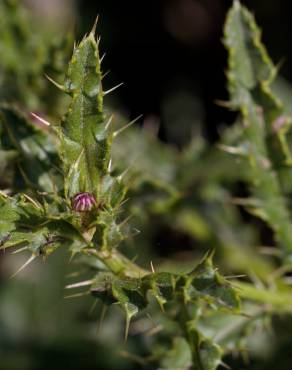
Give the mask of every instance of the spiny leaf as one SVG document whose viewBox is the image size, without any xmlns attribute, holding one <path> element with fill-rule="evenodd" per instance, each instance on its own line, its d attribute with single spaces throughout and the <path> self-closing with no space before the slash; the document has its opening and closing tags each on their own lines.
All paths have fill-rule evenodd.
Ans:
<svg viewBox="0 0 292 370">
<path fill-rule="evenodd" d="M 92 224 L 96 229 L 94 234 L 92 240 L 98 247 L 104 250 L 110 250 L 118 246 L 118 245 L 123 238 L 123 235 L 119 226 L 115 221 L 116 216 L 114 212 L 108 211 L 100 211 L 98 215 L 97 221 Z"/>
<path fill-rule="evenodd" d="M 125 313 L 126 317 L 125 338 L 127 338 L 128 334 L 129 326 L 131 318 L 137 314 L 140 308 L 144 308 L 146 305 L 146 300 L 143 296 L 140 291 L 141 284 L 138 279 L 118 278 L 113 275 L 109 273 L 100 273 L 96 278 L 91 288 L 91 293 L 96 297 L 102 300 L 103 303 L 107 304 L 111 304 L 115 303 L 119 304 Z"/>
<path fill-rule="evenodd" d="M 24 115 L 19 110 L 12 106 L 2 104 L 0 107 L 0 125 L 2 125 L 2 133 L 0 136 L 1 147 L 9 151 L 13 150 L 19 155 L 16 157 L 18 166 L 21 169 L 20 174 L 16 168 L 15 177 L 23 177 L 26 185 L 31 187 L 35 186 L 44 191 L 53 192 L 58 182 L 58 174 L 52 168 L 56 159 L 54 142 L 52 137 L 47 133 L 43 132 L 29 123 Z"/>
<path fill-rule="evenodd" d="M 242 101 L 241 91 L 252 90 L 262 83 L 270 83 L 275 75 L 276 71 L 268 54 L 260 39 L 260 32 L 251 13 L 237 0 L 235 0 L 232 7 L 227 16 L 225 27 L 225 37 L 224 41 L 226 46 L 230 51 L 229 58 L 229 66 L 228 75 L 230 86 L 232 102 L 240 105 Z"/>
<path fill-rule="evenodd" d="M 37 223 L 43 220 L 44 215 L 42 210 L 31 203 L 30 202 L 26 202 L 24 198 L 18 198 L 20 199 L 12 198 L 0 194 L 0 214 L 6 217 L 1 217 L 0 222 L 0 226 L 1 238 L 4 234 L 2 233 L 14 231 L 17 227 L 17 223 L 21 220 L 21 224 L 31 226 L 31 227 Z"/>
<path fill-rule="evenodd" d="M 201 370 L 214 370 L 218 367 L 221 362 L 221 358 L 223 353 L 222 349 L 214 342 L 206 338 L 197 330 L 192 321 L 187 324 L 188 340 L 193 356 L 193 362 L 196 369 Z"/>
<path fill-rule="evenodd" d="M 140 279 L 127 278 L 123 277 L 115 277 L 112 273 L 107 272 L 103 273 L 99 273 L 95 278 L 92 285 L 91 290 L 92 294 L 96 297 L 101 299 L 105 304 L 111 304 L 115 302 L 122 303 L 128 302 L 140 308 L 144 308 L 146 304 L 145 298 L 143 296 L 141 288 L 142 288 L 142 283 Z"/>
<path fill-rule="evenodd" d="M 30 201 L 24 196 L 20 196 L 11 198 L 0 194 L 0 233 L 1 249 L 12 247 L 19 245 L 23 246 L 27 246 L 26 250 L 28 250 L 35 255 L 47 256 L 51 253 L 58 247 L 72 241 L 76 243 L 85 243 L 82 237 L 72 225 L 61 218 L 55 217 L 47 213 L 45 209 L 35 201 Z"/>
<path fill-rule="evenodd" d="M 0 199 L 0 214 L 6 216 L 0 219 L 0 237 L 2 240 L 1 250 L 2 249 L 19 245 L 28 245 L 28 249 L 35 255 L 45 254 L 45 247 L 47 244 L 47 238 L 49 234 L 49 231 L 47 227 L 42 227 L 41 224 L 45 222 L 45 215 L 42 208 L 34 206 L 33 204 L 22 199 L 3 198 L 3 195 Z"/>
<path fill-rule="evenodd" d="M 282 132 L 278 138 L 274 135 L 270 140 L 266 139 L 272 134 L 274 121 L 282 112 L 282 104 L 272 93 L 270 86 L 276 73 L 276 69 L 273 65 L 260 39 L 260 34 L 253 17 L 245 7 L 241 6 L 238 1 L 234 1 L 233 6 L 228 14 L 224 32 L 224 42 L 229 52 L 228 69 L 228 82 L 232 106 L 241 112 L 244 122 L 241 140 L 247 150 L 246 158 L 249 162 L 251 174 L 250 180 L 252 187 L 254 203 L 258 205 L 252 208 L 252 212 L 256 214 L 267 222 L 273 230 L 279 243 L 286 255 L 291 255 L 292 248 L 291 219 L 283 195 L 277 172 L 276 172 L 278 164 L 275 156 L 271 156 L 273 146 L 269 141 L 274 142 L 275 136 L 279 142 L 279 146 L 288 161 L 290 155 L 287 151 L 287 146 Z"/>
<path fill-rule="evenodd" d="M 162 358 L 161 362 L 160 367 L 166 370 L 184 370 L 189 369 L 192 361 L 192 358 L 190 348 L 187 342 L 183 337 L 177 337 L 172 340 L 172 348 L 162 354 Z"/>
<path fill-rule="evenodd" d="M 98 198 L 101 184 L 101 179 L 108 171 L 108 166 L 110 158 L 110 147 L 112 139 L 112 130 L 111 125 L 108 125 L 103 112 L 103 105 L 102 74 L 100 68 L 100 62 L 97 43 L 93 32 L 86 36 L 74 50 L 72 58 L 70 62 L 65 81 L 64 86 L 65 91 L 71 96 L 71 102 L 67 113 L 62 123 L 59 131 L 61 142 L 61 153 L 64 164 L 65 178 L 65 193 L 66 197 L 71 197 L 77 193 L 82 192 L 89 192 L 93 194 Z"/>
<path fill-rule="evenodd" d="M 163 312 L 164 306 L 168 301 L 172 299 L 175 292 L 175 283 L 176 277 L 169 273 L 153 273 L 144 277 L 142 280 L 144 286 L 143 288 L 145 292 L 150 291 L 151 293 L 157 301 Z"/>
<path fill-rule="evenodd" d="M 212 301 L 220 307 L 225 307 L 229 309 L 238 310 L 240 306 L 239 296 L 236 291 L 229 282 L 220 275 L 216 270 L 213 265 L 212 259 L 212 255 L 208 254 L 193 271 L 188 279 L 191 286 L 195 289 L 194 296 L 196 296 L 196 291 L 204 299 L 209 297 Z"/>
<path fill-rule="evenodd" d="M 220 364 L 223 351 L 220 347 L 210 340 L 200 338 L 200 339 L 197 344 L 198 361 L 200 364 L 202 370 L 215 370 Z"/>
</svg>

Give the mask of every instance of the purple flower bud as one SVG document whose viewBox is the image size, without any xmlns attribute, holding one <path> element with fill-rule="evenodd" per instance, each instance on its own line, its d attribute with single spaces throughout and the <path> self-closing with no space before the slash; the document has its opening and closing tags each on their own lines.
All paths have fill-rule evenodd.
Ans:
<svg viewBox="0 0 292 370">
<path fill-rule="evenodd" d="M 94 207 L 97 205 L 96 200 L 93 194 L 86 192 L 82 192 L 84 193 L 79 193 L 74 196 L 72 200 L 72 206 L 75 211 L 80 212 L 84 212 L 89 211 Z"/>
</svg>

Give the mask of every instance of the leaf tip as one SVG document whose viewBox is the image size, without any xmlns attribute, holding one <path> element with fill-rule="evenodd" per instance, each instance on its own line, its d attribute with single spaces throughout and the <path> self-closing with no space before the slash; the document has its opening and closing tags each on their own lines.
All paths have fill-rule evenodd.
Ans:
<svg viewBox="0 0 292 370">
<path fill-rule="evenodd" d="M 240 8 L 241 4 L 239 0 L 234 0 L 233 3 L 233 7 L 237 10 Z"/>
<path fill-rule="evenodd" d="M 92 28 L 90 32 L 90 35 L 91 33 L 94 37 L 96 33 L 96 30 L 99 18 L 99 15 L 97 15 Z"/>
</svg>

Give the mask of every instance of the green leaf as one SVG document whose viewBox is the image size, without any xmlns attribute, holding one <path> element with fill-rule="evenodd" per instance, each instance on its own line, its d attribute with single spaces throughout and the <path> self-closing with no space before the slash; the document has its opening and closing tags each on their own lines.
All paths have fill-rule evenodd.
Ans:
<svg viewBox="0 0 292 370">
<path fill-rule="evenodd" d="M 140 290 L 141 288 L 141 282 L 139 279 L 121 278 L 116 277 L 110 273 L 100 273 L 94 280 L 91 288 L 91 292 L 93 296 L 98 298 L 102 300 L 102 302 L 108 305 L 115 303 L 119 304 L 125 313 L 126 317 L 126 321 L 125 336 L 127 339 L 130 321 L 137 313 L 138 313 L 139 309 L 146 307 L 147 302 Z"/>
<path fill-rule="evenodd" d="M 134 307 L 135 306 L 142 308 L 146 307 L 146 302 L 141 292 L 140 293 L 141 286 L 141 282 L 139 279 L 135 279 L 123 277 L 117 277 L 112 274 L 113 273 L 105 272 L 104 273 L 100 273 L 95 277 L 92 285 L 91 290 L 92 295 L 100 299 L 107 304 L 118 303 L 122 306 L 127 303 L 131 303 Z"/>
<path fill-rule="evenodd" d="M 19 220 L 19 216 L 12 202 L 8 203 L 4 197 L 0 195 L 0 212 L 1 216 L 0 221 L 0 238 L 5 238 L 11 231 L 15 229 L 15 222 Z"/>
<path fill-rule="evenodd" d="M 193 355 L 193 361 L 194 365 L 197 370 L 214 370 L 218 367 L 221 362 L 221 358 L 223 353 L 222 349 L 214 342 L 204 337 L 194 326 L 192 320 L 188 324 L 188 339 Z"/>
<path fill-rule="evenodd" d="M 14 199 L 16 198 L 5 198 L 1 195 L 0 202 L 0 212 L 1 216 L 0 221 L 0 239 L 2 240 L 1 249 L 20 245 L 25 247 L 34 255 L 46 255 L 53 250 L 52 249 L 53 240 L 49 240 L 50 234 L 50 228 L 42 226 L 46 219 L 43 209 L 35 204 L 25 200 L 24 198 Z"/>
<path fill-rule="evenodd" d="M 18 153 L 17 160 L 17 164 L 20 171 L 16 170 L 15 177 L 15 181 L 19 181 L 18 177 L 23 177 L 24 183 L 29 187 L 36 187 L 44 191 L 53 192 L 59 182 L 58 175 L 53 168 L 56 160 L 55 147 L 52 136 L 48 133 L 46 133 L 35 127 L 27 121 L 26 117 L 18 110 L 12 106 L 2 104 L 0 107 L 0 124 L 3 126 L 0 138 L 2 148 L 8 151 L 14 150 Z"/>
<path fill-rule="evenodd" d="M 101 177 L 108 173 L 109 162 L 110 158 L 110 149 L 112 138 L 112 130 L 110 125 L 110 121 L 106 121 L 103 111 L 103 99 L 104 93 L 102 89 L 102 74 L 100 68 L 100 61 L 98 51 L 98 43 L 96 42 L 93 30 L 88 36 L 84 38 L 74 50 L 72 58 L 69 65 L 64 85 L 64 89 L 71 97 L 71 102 L 67 113 L 62 123 L 59 131 L 61 142 L 61 154 L 64 165 L 65 179 L 65 193 L 66 197 L 71 197 L 80 192 L 90 192 L 98 197 L 101 184 Z"/>
<path fill-rule="evenodd" d="M 37 202 L 26 196 L 10 197 L 0 194 L 0 231 L 1 249 L 22 245 L 34 255 L 48 256 L 51 253 L 59 246 L 63 246 L 73 241 L 76 243 L 85 243 L 82 237 L 74 227 L 67 222 L 53 215 L 48 214 L 44 208 Z"/>
<path fill-rule="evenodd" d="M 104 303 L 108 305 L 113 303 L 116 302 L 111 290 L 114 277 L 111 273 L 99 273 L 95 278 L 93 283 L 91 287 L 91 294 L 95 297 L 99 299 Z"/>
<path fill-rule="evenodd" d="M 11 171 L 11 167 L 13 167 L 15 159 L 16 159 L 18 154 L 17 151 L 13 150 L 1 150 L 0 148 L 0 173 L 2 177 L 0 181 L 1 181 L 1 185 L 0 186 L 6 187 L 2 184 L 7 184 L 6 186 L 8 185 L 10 181 L 9 180 L 10 176 L 9 175 Z M 4 176 L 3 176 L 5 173 L 5 179 Z"/>
<path fill-rule="evenodd" d="M 119 177 L 115 177 L 108 175 L 107 175 L 102 178 L 100 190 L 100 197 L 102 201 L 102 204 L 106 204 L 108 206 L 113 209 L 119 206 L 122 200 L 123 200 L 127 190 L 125 186 Z"/>
<path fill-rule="evenodd" d="M 271 61 L 264 46 L 261 42 L 261 35 L 253 16 L 238 0 L 235 0 L 231 9 L 228 14 L 225 25 L 224 40 L 226 47 L 231 51 L 230 58 L 230 67 L 228 74 L 232 98 L 239 106 L 242 102 L 240 92 L 247 90 L 252 90 L 263 82 L 270 83 L 275 75 L 276 70 Z"/>
<path fill-rule="evenodd" d="M 175 291 L 175 276 L 169 273 L 163 272 L 165 273 L 156 273 L 150 274 L 146 276 L 142 279 L 143 284 L 143 288 L 146 294 L 148 290 L 154 297 L 157 301 L 163 312 L 164 306 L 168 301 L 172 299 Z"/>
<path fill-rule="evenodd" d="M 201 337 L 197 344 L 198 361 L 199 361 L 202 370 L 216 370 L 219 365 L 221 361 L 222 353 L 222 351 L 220 347 L 213 342 L 207 339 L 203 339 Z"/>
<path fill-rule="evenodd" d="M 119 243 L 123 238 L 119 225 L 116 223 L 115 218 L 116 215 L 113 212 L 104 210 L 106 211 L 100 211 L 97 218 L 97 221 L 93 224 L 96 228 L 92 241 L 100 248 L 110 250 L 118 246 Z"/>
<path fill-rule="evenodd" d="M 220 307 L 225 307 L 229 309 L 236 310 L 240 309 L 240 302 L 239 297 L 236 291 L 228 281 L 221 276 L 213 266 L 212 258 L 212 254 L 208 254 L 199 264 L 190 275 L 187 286 L 191 285 L 195 290 L 192 294 L 193 294 L 195 298 L 197 294 L 204 299 L 209 299 L 214 303 Z"/>
<path fill-rule="evenodd" d="M 178 370 L 185 370 L 189 369 L 192 362 L 192 358 L 190 349 L 189 345 L 185 339 L 180 337 L 173 338 L 172 348 L 165 353 L 164 353 L 161 361 L 160 368 L 167 370 L 177 369 Z"/>
<path fill-rule="evenodd" d="M 241 147 L 245 148 L 244 156 L 249 163 L 251 175 L 250 180 L 253 194 L 252 199 L 245 202 L 250 211 L 267 222 L 274 232 L 278 242 L 288 259 L 291 257 L 292 251 L 291 217 L 283 195 L 277 171 L 280 165 L 275 149 L 276 146 L 282 151 L 286 164 L 292 163 L 285 136 L 286 128 L 278 128 L 277 123 L 283 111 L 282 104 L 273 93 L 270 86 L 276 74 L 276 69 L 273 65 L 264 47 L 261 42 L 260 33 L 255 22 L 254 18 L 244 6 L 240 5 L 239 1 L 235 1 L 227 17 L 224 33 L 224 41 L 229 53 L 227 77 L 232 107 L 241 112 L 244 122 L 240 143 Z"/>
<path fill-rule="evenodd" d="M 38 94 L 42 86 L 42 70 L 47 55 L 47 51 L 43 29 L 34 20 L 31 14 L 21 1 L 15 0 L 4 0 L 0 2 L 0 12 L 2 20 L 0 26 L 0 52 L 1 56 L 0 67 L 0 100 L 4 101 L 17 101 L 23 103 L 33 109 L 40 108 L 40 100 Z"/>
</svg>

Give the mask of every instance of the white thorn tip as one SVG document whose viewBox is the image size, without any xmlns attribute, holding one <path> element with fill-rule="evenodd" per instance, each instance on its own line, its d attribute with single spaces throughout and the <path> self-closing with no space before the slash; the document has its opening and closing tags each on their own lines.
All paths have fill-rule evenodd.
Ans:
<svg viewBox="0 0 292 370">
<path fill-rule="evenodd" d="M 121 128 L 115 132 L 114 131 L 113 137 L 114 135 L 114 138 L 118 136 L 120 134 L 125 130 L 131 126 L 139 120 L 143 115 L 141 115 L 139 116 Z"/>
<path fill-rule="evenodd" d="M 109 118 L 108 122 L 106 123 L 105 130 L 107 130 L 110 126 L 113 120 L 114 116 L 113 113 Z"/>
<path fill-rule="evenodd" d="M 9 278 L 13 278 L 24 269 L 37 257 L 34 255 L 32 255 L 17 271 Z"/>
<path fill-rule="evenodd" d="M 94 36 L 96 32 L 96 30 L 97 24 L 99 19 L 99 15 L 97 15 L 92 28 L 91 32 Z"/>
<path fill-rule="evenodd" d="M 107 95 L 114 91 L 123 85 L 124 83 L 123 82 L 106 91 L 104 91 L 104 95 Z"/>
<path fill-rule="evenodd" d="M 108 172 L 110 173 L 112 169 L 112 157 L 109 161 L 108 168 Z"/>
<path fill-rule="evenodd" d="M 100 63 L 102 63 L 106 55 L 106 53 L 105 53 L 101 56 L 100 61 Z"/>
<path fill-rule="evenodd" d="M 60 84 L 55 81 L 49 76 L 46 74 L 45 73 L 45 77 L 54 85 L 59 89 L 62 91 L 66 92 L 66 90 L 63 85 Z"/>
<path fill-rule="evenodd" d="M 24 247 L 20 248 L 12 252 L 11 254 L 17 254 L 24 251 L 28 249 L 28 247 Z"/>
<path fill-rule="evenodd" d="M 50 122 L 49 122 L 43 118 L 39 116 L 35 113 L 34 112 L 30 112 L 30 115 L 37 120 L 47 126 L 51 126 Z"/>
<path fill-rule="evenodd" d="M 65 287 L 65 289 L 70 289 L 82 287 L 87 286 L 92 284 L 92 280 L 86 280 L 88 281 L 84 281 L 76 283 L 70 284 Z"/>
</svg>

